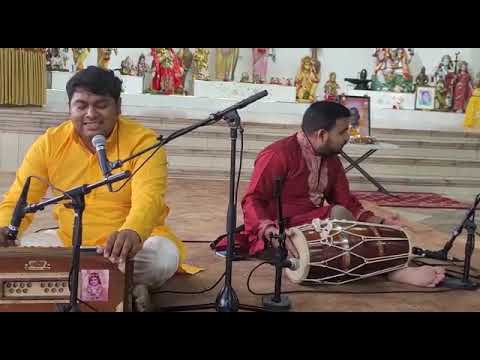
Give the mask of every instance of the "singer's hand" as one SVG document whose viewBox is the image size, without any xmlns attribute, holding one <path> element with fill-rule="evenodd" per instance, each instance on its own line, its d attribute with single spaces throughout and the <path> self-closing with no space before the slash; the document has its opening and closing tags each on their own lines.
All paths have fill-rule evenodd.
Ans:
<svg viewBox="0 0 480 360">
<path fill-rule="evenodd" d="M 139 236 L 135 231 L 126 229 L 121 231 L 112 233 L 109 237 L 103 252 L 104 257 L 108 258 L 112 263 L 125 262 L 127 258 L 130 258 L 136 255 L 137 252 L 142 248 L 142 244 L 141 240 Z"/>
</svg>

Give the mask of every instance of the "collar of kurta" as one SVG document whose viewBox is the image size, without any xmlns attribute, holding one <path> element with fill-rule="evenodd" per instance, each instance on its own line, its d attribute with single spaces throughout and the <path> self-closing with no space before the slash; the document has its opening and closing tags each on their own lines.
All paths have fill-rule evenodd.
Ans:
<svg viewBox="0 0 480 360">
<path fill-rule="evenodd" d="M 307 136 L 302 130 L 297 133 L 297 140 L 301 149 L 303 157 L 310 172 L 308 179 L 309 193 L 310 199 L 314 205 L 318 207 L 323 206 L 324 198 L 324 192 L 328 183 L 328 170 L 327 166 L 324 166 L 324 157 L 318 156 L 313 148 L 311 143 L 307 138 Z"/>
</svg>

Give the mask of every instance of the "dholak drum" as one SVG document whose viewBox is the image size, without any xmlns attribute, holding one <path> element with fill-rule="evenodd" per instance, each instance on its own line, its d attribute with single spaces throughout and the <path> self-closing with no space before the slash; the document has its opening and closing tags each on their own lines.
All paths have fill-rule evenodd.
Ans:
<svg viewBox="0 0 480 360">
<path fill-rule="evenodd" d="M 307 224 L 289 229 L 290 238 L 298 251 L 299 259 L 296 270 L 287 269 L 286 273 L 289 279 L 296 283 L 342 284 L 389 272 L 406 267 L 408 262 L 410 251 L 410 242 L 406 233 L 400 229 L 386 225 L 340 220 L 326 220 L 314 219 L 311 224 Z"/>
</svg>

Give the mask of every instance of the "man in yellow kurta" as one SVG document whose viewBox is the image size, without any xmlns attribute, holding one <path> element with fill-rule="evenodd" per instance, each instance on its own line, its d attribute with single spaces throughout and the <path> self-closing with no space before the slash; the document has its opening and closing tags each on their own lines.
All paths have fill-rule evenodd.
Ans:
<svg viewBox="0 0 480 360">
<path fill-rule="evenodd" d="M 7 246 L 6 230 L 22 188 L 28 176 L 37 176 L 46 180 L 56 188 L 64 191 L 83 184 L 91 184 L 104 178 L 91 141 L 95 135 L 102 134 L 107 138 L 106 151 L 109 161 L 124 159 L 156 142 L 156 134 L 134 120 L 121 116 L 121 81 L 111 71 L 92 66 L 75 74 L 67 84 L 67 92 L 69 100 L 70 119 L 56 127 L 49 129 L 35 141 L 27 153 L 13 183 L 0 206 L 0 246 Z M 183 262 L 185 255 L 184 246 L 165 223 L 169 210 L 165 202 L 167 182 L 167 159 L 165 150 L 161 148 L 119 192 L 109 192 L 107 187 L 97 188 L 85 197 L 86 204 L 83 217 L 83 246 L 97 246 L 101 252 L 113 262 L 123 263 L 127 257 L 134 257 L 134 282 L 149 287 L 158 287 L 175 274 Z M 21 236 L 32 220 L 31 214 L 23 220 L 19 237 L 21 245 L 41 246 L 45 243 L 67 246 L 72 246 L 72 226 L 74 219 L 74 211 L 58 204 L 53 212 L 59 225 L 58 231 Z M 39 202 L 47 191 L 47 185 L 33 177 L 28 197 L 29 204 Z M 128 170 L 134 172 L 151 153 L 147 153 L 124 165 L 113 173 Z M 113 184 L 114 190 L 119 189 L 123 182 Z M 54 191 L 55 196 L 61 194 Z"/>
</svg>

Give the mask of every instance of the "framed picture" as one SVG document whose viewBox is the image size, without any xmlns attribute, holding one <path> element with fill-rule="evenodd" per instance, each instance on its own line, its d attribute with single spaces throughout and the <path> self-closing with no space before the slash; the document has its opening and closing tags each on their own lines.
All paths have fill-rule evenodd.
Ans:
<svg viewBox="0 0 480 360">
<path fill-rule="evenodd" d="M 352 115 L 351 129 L 351 133 L 363 136 L 371 136 L 371 106 L 370 97 L 364 96 L 354 96 L 342 95 L 340 98 L 340 103 L 349 109 Z"/>
<path fill-rule="evenodd" d="M 416 91 L 416 94 L 415 109 L 422 110 L 434 110 L 435 100 L 435 88 L 433 87 L 418 87 Z"/>
</svg>

